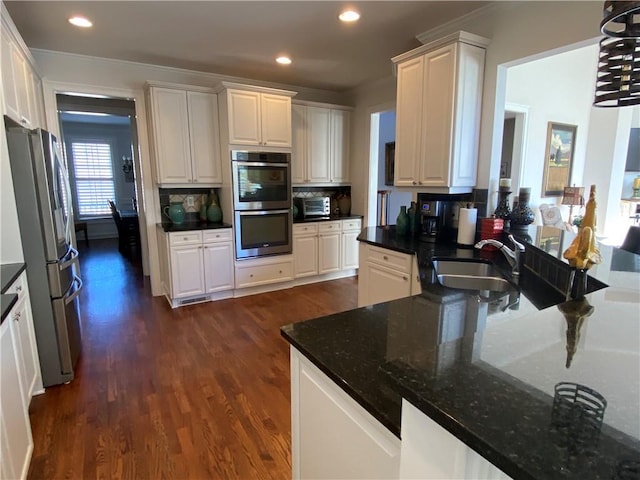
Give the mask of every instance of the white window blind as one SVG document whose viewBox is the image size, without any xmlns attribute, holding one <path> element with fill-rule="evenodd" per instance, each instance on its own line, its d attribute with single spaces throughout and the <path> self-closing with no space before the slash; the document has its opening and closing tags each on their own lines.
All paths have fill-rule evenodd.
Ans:
<svg viewBox="0 0 640 480">
<path fill-rule="evenodd" d="M 115 192 L 111 148 L 110 143 L 100 142 L 72 142 L 72 149 L 73 163 L 75 182 L 75 191 L 79 217 L 102 216 L 111 214 L 107 201 L 115 199 Z"/>
</svg>

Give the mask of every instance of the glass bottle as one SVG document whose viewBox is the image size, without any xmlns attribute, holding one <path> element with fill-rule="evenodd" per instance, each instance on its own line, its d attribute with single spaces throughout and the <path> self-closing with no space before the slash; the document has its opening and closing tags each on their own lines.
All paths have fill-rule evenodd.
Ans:
<svg viewBox="0 0 640 480">
<path fill-rule="evenodd" d="M 407 212 L 407 206 L 401 206 L 401 210 L 397 217 L 396 222 L 396 234 L 399 236 L 404 236 L 408 233 L 408 228 L 409 218 Z"/>
</svg>

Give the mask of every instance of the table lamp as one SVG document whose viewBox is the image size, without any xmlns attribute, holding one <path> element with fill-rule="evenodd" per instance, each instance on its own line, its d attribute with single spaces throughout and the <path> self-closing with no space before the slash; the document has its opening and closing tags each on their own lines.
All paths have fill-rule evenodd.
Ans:
<svg viewBox="0 0 640 480">
<path fill-rule="evenodd" d="M 572 211 L 574 206 L 584 206 L 584 187 L 574 187 L 564 187 L 562 202 L 561 201 L 562 205 L 569 205 L 570 209 L 568 223 L 572 226 Z"/>
</svg>

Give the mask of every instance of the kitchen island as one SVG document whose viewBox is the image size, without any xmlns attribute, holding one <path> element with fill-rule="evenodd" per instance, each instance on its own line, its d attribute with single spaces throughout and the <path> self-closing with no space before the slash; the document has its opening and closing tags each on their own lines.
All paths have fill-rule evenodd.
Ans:
<svg viewBox="0 0 640 480">
<path fill-rule="evenodd" d="M 575 304 L 560 304 L 564 297 L 528 270 L 523 270 L 520 287 L 500 295 L 479 295 L 478 291 L 451 289 L 439 285 L 432 274 L 432 257 L 486 257 L 504 266 L 501 253 L 457 248 L 453 245 L 423 244 L 412 239 L 395 237 L 392 231 L 367 227 L 358 239 L 391 251 L 416 254 L 422 294 L 282 327 L 282 334 L 292 345 L 292 434 L 294 477 L 313 476 L 313 469 L 339 477 L 338 463 L 348 463 L 348 453 L 355 449 L 358 437 L 369 444 L 380 464 L 371 457 L 353 462 L 363 466 L 361 478 L 371 475 L 369 463 L 386 478 L 625 478 L 624 473 L 637 472 L 640 455 L 640 330 L 639 326 L 640 256 L 602 245 L 603 263 L 593 269 L 594 280 L 579 307 L 591 312 L 578 320 L 568 313 Z M 562 233 L 533 228 L 528 232 L 529 247 L 557 260 L 572 238 Z M 340 418 L 353 420 L 363 435 L 335 435 L 319 445 L 309 428 L 335 426 Z M 339 408 L 326 408 L 328 420 L 309 420 L 308 403 L 317 400 L 316 387 Z M 590 400 L 589 408 L 577 408 L 568 395 L 578 391 Z M 343 477 L 359 477 L 358 465 L 349 465 Z M 339 410 L 348 414 L 335 416 L 333 424 L 330 412 Z M 311 410 L 322 413 L 322 402 Z M 344 452 L 344 458 L 329 458 Z"/>
</svg>

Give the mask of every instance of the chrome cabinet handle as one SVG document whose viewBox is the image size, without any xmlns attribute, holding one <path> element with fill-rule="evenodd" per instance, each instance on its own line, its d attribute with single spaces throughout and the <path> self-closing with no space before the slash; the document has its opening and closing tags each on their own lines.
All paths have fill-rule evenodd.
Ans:
<svg viewBox="0 0 640 480">
<path fill-rule="evenodd" d="M 385 255 L 384 254 L 383 259 L 386 261 L 388 261 L 388 257 Z"/>
<path fill-rule="evenodd" d="M 22 287 L 21 285 L 16 287 L 16 292 L 20 292 L 22 291 Z"/>
<path fill-rule="evenodd" d="M 408 281 L 408 277 L 404 276 L 402 277 L 404 281 Z"/>
<path fill-rule="evenodd" d="M 19 321 L 21 317 L 21 313 L 23 312 L 17 312 L 14 316 L 15 321 Z"/>
<path fill-rule="evenodd" d="M 416 185 L 416 181 L 413 181 L 412 184 L 415 185 Z"/>
</svg>

